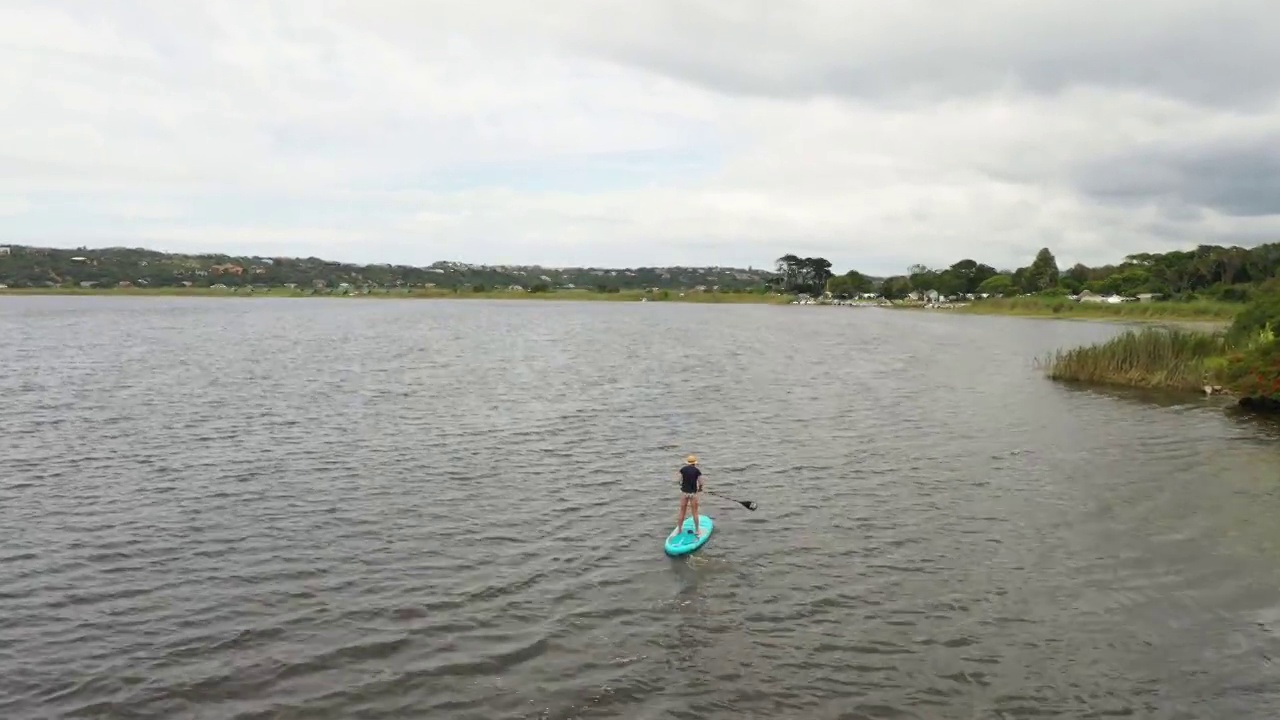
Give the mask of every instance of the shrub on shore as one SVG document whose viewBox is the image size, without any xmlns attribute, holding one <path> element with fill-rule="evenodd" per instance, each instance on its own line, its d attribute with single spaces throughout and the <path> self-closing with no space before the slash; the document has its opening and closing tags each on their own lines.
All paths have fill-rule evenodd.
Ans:
<svg viewBox="0 0 1280 720">
<path fill-rule="evenodd" d="M 1251 300 L 1233 322 L 1226 334 L 1234 348 L 1220 361 L 1221 369 L 1218 374 L 1221 384 L 1240 397 L 1273 405 L 1280 400 L 1280 348 L 1274 328 L 1280 326 L 1280 280 L 1272 279 L 1262 285 Z"/>
</svg>

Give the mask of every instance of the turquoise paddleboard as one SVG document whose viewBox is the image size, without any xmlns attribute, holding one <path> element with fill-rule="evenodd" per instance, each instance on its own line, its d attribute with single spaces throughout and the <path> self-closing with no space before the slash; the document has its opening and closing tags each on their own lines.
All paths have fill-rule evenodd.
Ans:
<svg viewBox="0 0 1280 720">
<path fill-rule="evenodd" d="M 666 553 L 674 557 L 688 554 L 696 550 L 705 544 L 711 536 L 713 529 L 713 522 L 711 518 L 705 515 L 699 515 L 699 528 L 701 532 L 701 538 L 694 536 L 694 522 L 692 517 L 686 517 L 679 533 L 673 531 L 666 539 L 664 547 Z"/>
</svg>

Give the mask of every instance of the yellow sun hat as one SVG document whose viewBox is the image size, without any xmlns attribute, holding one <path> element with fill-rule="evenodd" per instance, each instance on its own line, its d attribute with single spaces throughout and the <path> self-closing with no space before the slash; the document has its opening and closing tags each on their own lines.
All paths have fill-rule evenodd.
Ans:
<svg viewBox="0 0 1280 720">
<path fill-rule="evenodd" d="M 692 455 L 687 456 L 686 460 L 687 464 L 697 464 L 698 460 L 697 455 Z"/>
</svg>

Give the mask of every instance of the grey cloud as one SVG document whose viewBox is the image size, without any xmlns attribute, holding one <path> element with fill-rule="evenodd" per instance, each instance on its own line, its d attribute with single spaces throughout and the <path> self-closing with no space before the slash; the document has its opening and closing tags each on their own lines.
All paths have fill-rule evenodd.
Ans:
<svg viewBox="0 0 1280 720">
<path fill-rule="evenodd" d="M 1202 104 L 1249 106 L 1271 99 L 1280 87 L 1280 42 L 1280 4 L 1267 0 L 1136 0 L 1122 5 L 1050 0 L 1022 3 L 986 0 L 965 3 L 920 2 L 889 5 L 816 0 L 782 6 L 653 0 L 603 31 L 569 33 L 570 42 L 582 49 L 727 93 L 788 98 L 827 95 L 881 99 L 899 97 L 932 100 L 1003 90 L 1048 94 L 1079 85 L 1142 90 Z"/>
<path fill-rule="evenodd" d="M 1072 181 L 1078 190 L 1099 200 L 1118 203 L 1145 203 L 1156 200 L 1178 209 L 1165 214 L 1172 219 L 1195 208 L 1207 208 L 1232 216 L 1259 216 L 1280 214 L 1280 130 L 1265 136 L 1237 139 L 1228 142 L 1156 147 L 1141 147 L 1123 153 L 1090 160 L 1072 172 Z"/>
</svg>

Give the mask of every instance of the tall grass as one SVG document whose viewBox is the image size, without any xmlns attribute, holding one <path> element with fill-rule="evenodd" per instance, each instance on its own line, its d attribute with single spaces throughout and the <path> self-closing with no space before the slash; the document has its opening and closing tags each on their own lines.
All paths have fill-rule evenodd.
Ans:
<svg viewBox="0 0 1280 720">
<path fill-rule="evenodd" d="M 1154 328 L 1145 328 L 1140 331 L 1129 331 L 1100 344 L 1058 351 L 1038 361 L 1049 378 L 1064 381 L 1147 388 L 1162 388 L 1178 390 L 1199 390 L 1209 381 L 1221 357 L 1229 350 L 1224 335 L 1190 330 Z"/>
<path fill-rule="evenodd" d="M 970 313 L 1039 316 L 1058 316 L 1088 318 L 1114 318 L 1138 320 L 1207 320 L 1230 321 L 1244 308 L 1244 304 L 1210 300 L 1116 303 L 1079 302 L 1063 297 L 1028 296 L 1009 298 L 994 298 L 975 301 L 957 310 Z"/>
</svg>

